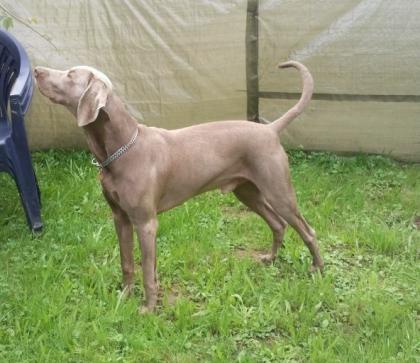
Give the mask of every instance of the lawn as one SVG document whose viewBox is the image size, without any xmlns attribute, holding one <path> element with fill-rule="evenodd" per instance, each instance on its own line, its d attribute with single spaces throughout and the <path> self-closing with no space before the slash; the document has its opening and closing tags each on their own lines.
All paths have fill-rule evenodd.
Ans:
<svg viewBox="0 0 420 363">
<path fill-rule="evenodd" d="M 285 245 L 274 265 L 266 266 L 256 260 L 255 255 L 271 246 L 271 232 L 261 220 L 242 206 L 233 196 L 214 192 L 200 196 L 161 216 L 158 238 L 158 263 L 162 300 L 155 315 L 139 316 L 136 309 L 143 294 L 140 269 L 136 273 L 136 290 L 134 296 L 124 300 L 119 290 L 120 278 L 119 255 L 111 214 L 102 197 L 96 174 L 87 153 L 50 151 L 33 154 L 42 191 L 45 228 L 41 235 L 31 236 L 26 226 L 14 185 L 7 175 L 0 173 L 0 362 L 302 362 L 420 362 L 420 266 L 419 262 L 420 232 L 413 224 L 413 218 L 420 213 L 420 166 L 399 164 L 382 157 L 368 156 L 340 157 L 324 153 L 307 154 L 297 151 L 290 154 L 292 175 L 301 210 L 317 232 L 325 264 L 325 274 L 312 276 L 308 272 L 311 260 L 308 251 L 295 232 L 289 229 L 285 238 Z"/>
</svg>

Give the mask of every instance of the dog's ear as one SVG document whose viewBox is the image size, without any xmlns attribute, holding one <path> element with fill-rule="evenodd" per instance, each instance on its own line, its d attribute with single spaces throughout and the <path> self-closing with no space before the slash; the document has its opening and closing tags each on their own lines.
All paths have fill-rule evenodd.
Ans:
<svg viewBox="0 0 420 363">
<path fill-rule="evenodd" d="M 79 127 L 85 126 L 96 120 L 98 116 L 100 109 L 106 105 L 108 96 L 110 92 L 110 88 L 105 83 L 100 80 L 96 78 L 92 77 L 87 87 L 80 98 L 77 109 L 77 122 Z"/>
</svg>

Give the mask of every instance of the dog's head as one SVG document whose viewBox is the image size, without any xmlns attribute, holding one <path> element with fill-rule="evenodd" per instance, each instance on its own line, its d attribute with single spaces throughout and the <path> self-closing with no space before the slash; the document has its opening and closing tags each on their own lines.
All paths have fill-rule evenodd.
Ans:
<svg viewBox="0 0 420 363">
<path fill-rule="evenodd" d="M 36 67 L 34 70 L 34 75 L 39 89 L 41 93 L 55 103 L 61 104 L 67 107 L 77 118 L 78 126 L 85 126 L 94 121 L 98 116 L 100 109 L 106 106 L 108 97 L 112 90 L 112 83 L 106 75 L 99 71 L 93 68 L 85 66 L 77 66 L 68 70 L 62 71 L 44 67 Z"/>
</svg>

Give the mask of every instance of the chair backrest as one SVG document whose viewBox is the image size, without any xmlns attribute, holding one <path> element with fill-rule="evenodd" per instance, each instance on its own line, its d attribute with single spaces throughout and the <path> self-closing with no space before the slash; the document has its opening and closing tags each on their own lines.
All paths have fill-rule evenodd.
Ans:
<svg viewBox="0 0 420 363">
<path fill-rule="evenodd" d="M 21 63 L 22 52 L 16 40 L 8 33 L 0 29 L 0 119 L 5 119 L 7 115 L 7 111 L 10 92 L 15 81 L 19 74 Z"/>
</svg>

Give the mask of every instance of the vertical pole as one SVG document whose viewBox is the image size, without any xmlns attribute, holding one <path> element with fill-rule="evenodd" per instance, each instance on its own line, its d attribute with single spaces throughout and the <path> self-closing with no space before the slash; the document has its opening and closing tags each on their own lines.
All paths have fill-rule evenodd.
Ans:
<svg viewBox="0 0 420 363">
<path fill-rule="evenodd" d="M 251 121 L 259 122 L 259 92 L 258 69 L 258 60 L 259 56 L 258 47 L 258 18 L 259 0 L 248 0 L 247 7 L 246 34 L 246 71 L 247 93 L 247 119 Z"/>
</svg>

